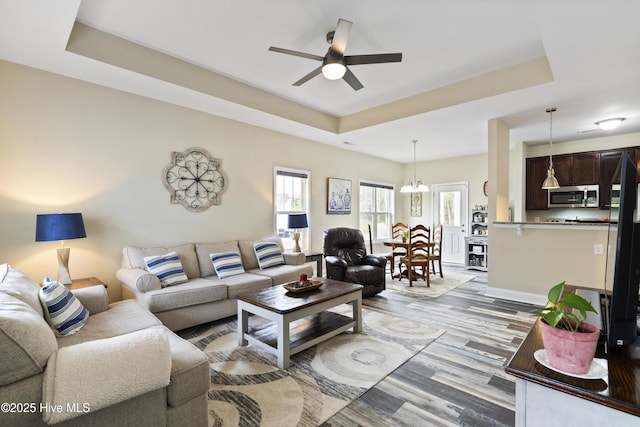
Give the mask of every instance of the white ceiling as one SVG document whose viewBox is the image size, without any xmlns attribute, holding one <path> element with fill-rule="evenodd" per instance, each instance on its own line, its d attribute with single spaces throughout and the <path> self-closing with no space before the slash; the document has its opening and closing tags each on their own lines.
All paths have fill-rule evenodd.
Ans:
<svg viewBox="0 0 640 427">
<path fill-rule="evenodd" d="M 290 0 L 61 0 L 0 0 L 0 59 L 10 61 L 344 148 L 404 163 L 413 161 L 412 139 L 418 139 L 417 153 L 418 161 L 487 152 L 487 121 L 499 117 L 511 128 L 511 141 L 548 142 L 549 124 L 545 108 L 555 105 L 553 142 L 606 135 L 595 128 L 594 121 L 611 117 L 627 117 L 617 133 L 640 132 L 640 2 L 633 0 L 454 0 L 446 1 L 426 0 L 326 0 L 319 2 Z M 267 51 L 270 45 L 323 56 L 327 49 L 325 34 L 334 29 L 339 18 L 354 22 L 346 51 L 348 55 L 403 52 L 402 63 L 359 65 L 350 68 L 365 87 L 356 92 L 343 81 L 330 81 L 318 76 L 298 88 L 290 85 L 319 65 L 316 61 Z M 135 43 L 126 45 L 110 44 L 104 33 Z M 187 68 L 166 61 L 170 56 L 188 64 Z M 550 73 L 543 73 L 547 63 Z"/>
</svg>

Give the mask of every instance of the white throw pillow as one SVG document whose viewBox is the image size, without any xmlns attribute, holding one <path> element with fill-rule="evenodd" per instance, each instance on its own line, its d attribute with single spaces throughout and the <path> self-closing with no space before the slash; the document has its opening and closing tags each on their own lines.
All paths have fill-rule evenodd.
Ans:
<svg viewBox="0 0 640 427">
<path fill-rule="evenodd" d="M 188 281 L 188 278 L 185 273 L 181 262 L 176 252 L 171 252 L 165 255 L 144 257 L 144 261 L 148 271 L 155 275 L 159 278 L 162 287 L 180 284 Z"/>
<path fill-rule="evenodd" d="M 280 247 L 277 243 L 273 242 L 258 242 L 254 244 L 254 249 L 258 262 L 260 269 L 264 269 L 275 266 L 280 265 L 284 265 L 285 263 Z"/>
<path fill-rule="evenodd" d="M 239 252 L 233 251 L 228 252 L 210 254 L 210 257 L 217 275 L 219 278 L 223 278 L 244 273 L 245 272 Z"/>
<path fill-rule="evenodd" d="M 87 320 L 89 313 L 76 297 L 62 284 L 47 277 L 43 279 L 43 285 L 39 292 L 39 296 L 45 315 L 47 322 L 62 335 L 70 335 L 76 333 L 83 327 Z"/>
</svg>

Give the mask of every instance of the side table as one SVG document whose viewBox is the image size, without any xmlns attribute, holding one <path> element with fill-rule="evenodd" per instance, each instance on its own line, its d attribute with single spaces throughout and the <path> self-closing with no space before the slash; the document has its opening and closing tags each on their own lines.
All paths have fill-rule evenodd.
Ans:
<svg viewBox="0 0 640 427">
<path fill-rule="evenodd" d="M 317 277 L 323 277 L 323 253 L 321 252 L 302 252 L 305 254 L 307 263 L 308 262 L 315 261 L 317 265 Z"/>
<path fill-rule="evenodd" d="M 99 279 L 95 277 L 89 277 L 87 278 L 73 279 L 71 285 L 65 285 L 69 290 L 78 289 L 91 286 L 98 285 L 103 285 L 106 289 L 109 286 Z"/>
</svg>

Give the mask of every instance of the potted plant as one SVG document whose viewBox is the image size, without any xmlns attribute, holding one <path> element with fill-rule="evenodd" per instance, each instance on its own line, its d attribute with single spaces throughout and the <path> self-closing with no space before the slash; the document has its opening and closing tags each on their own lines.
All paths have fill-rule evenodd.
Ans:
<svg viewBox="0 0 640 427">
<path fill-rule="evenodd" d="M 548 293 L 548 304 L 543 308 L 534 312 L 535 315 L 541 318 L 540 324 L 543 342 L 549 364 L 556 369 L 571 374 L 582 375 L 588 372 L 595 354 L 600 332 L 597 327 L 586 322 L 587 312 L 597 312 L 590 302 L 574 293 L 564 293 L 565 282 L 563 281 L 550 289 Z"/>
</svg>

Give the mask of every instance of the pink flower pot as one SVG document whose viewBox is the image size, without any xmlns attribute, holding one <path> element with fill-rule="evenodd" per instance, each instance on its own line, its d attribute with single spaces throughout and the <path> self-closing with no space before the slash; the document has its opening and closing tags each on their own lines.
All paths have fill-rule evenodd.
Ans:
<svg viewBox="0 0 640 427">
<path fill-rule="evenodd" d="M 541 320 L 540 322 L 543 342 L 547 357 L 550 365 L 559 370 L 565 372 L 578 375 L 586 374 L 589 370 L 595 354 L 600 332 L 598 328 L 586 322 L 582 322 L 580 328 L 581 332 L 573 332 L 561 329 L 554 328 L 550 326 L 545 322 Z"/>
</svg>

